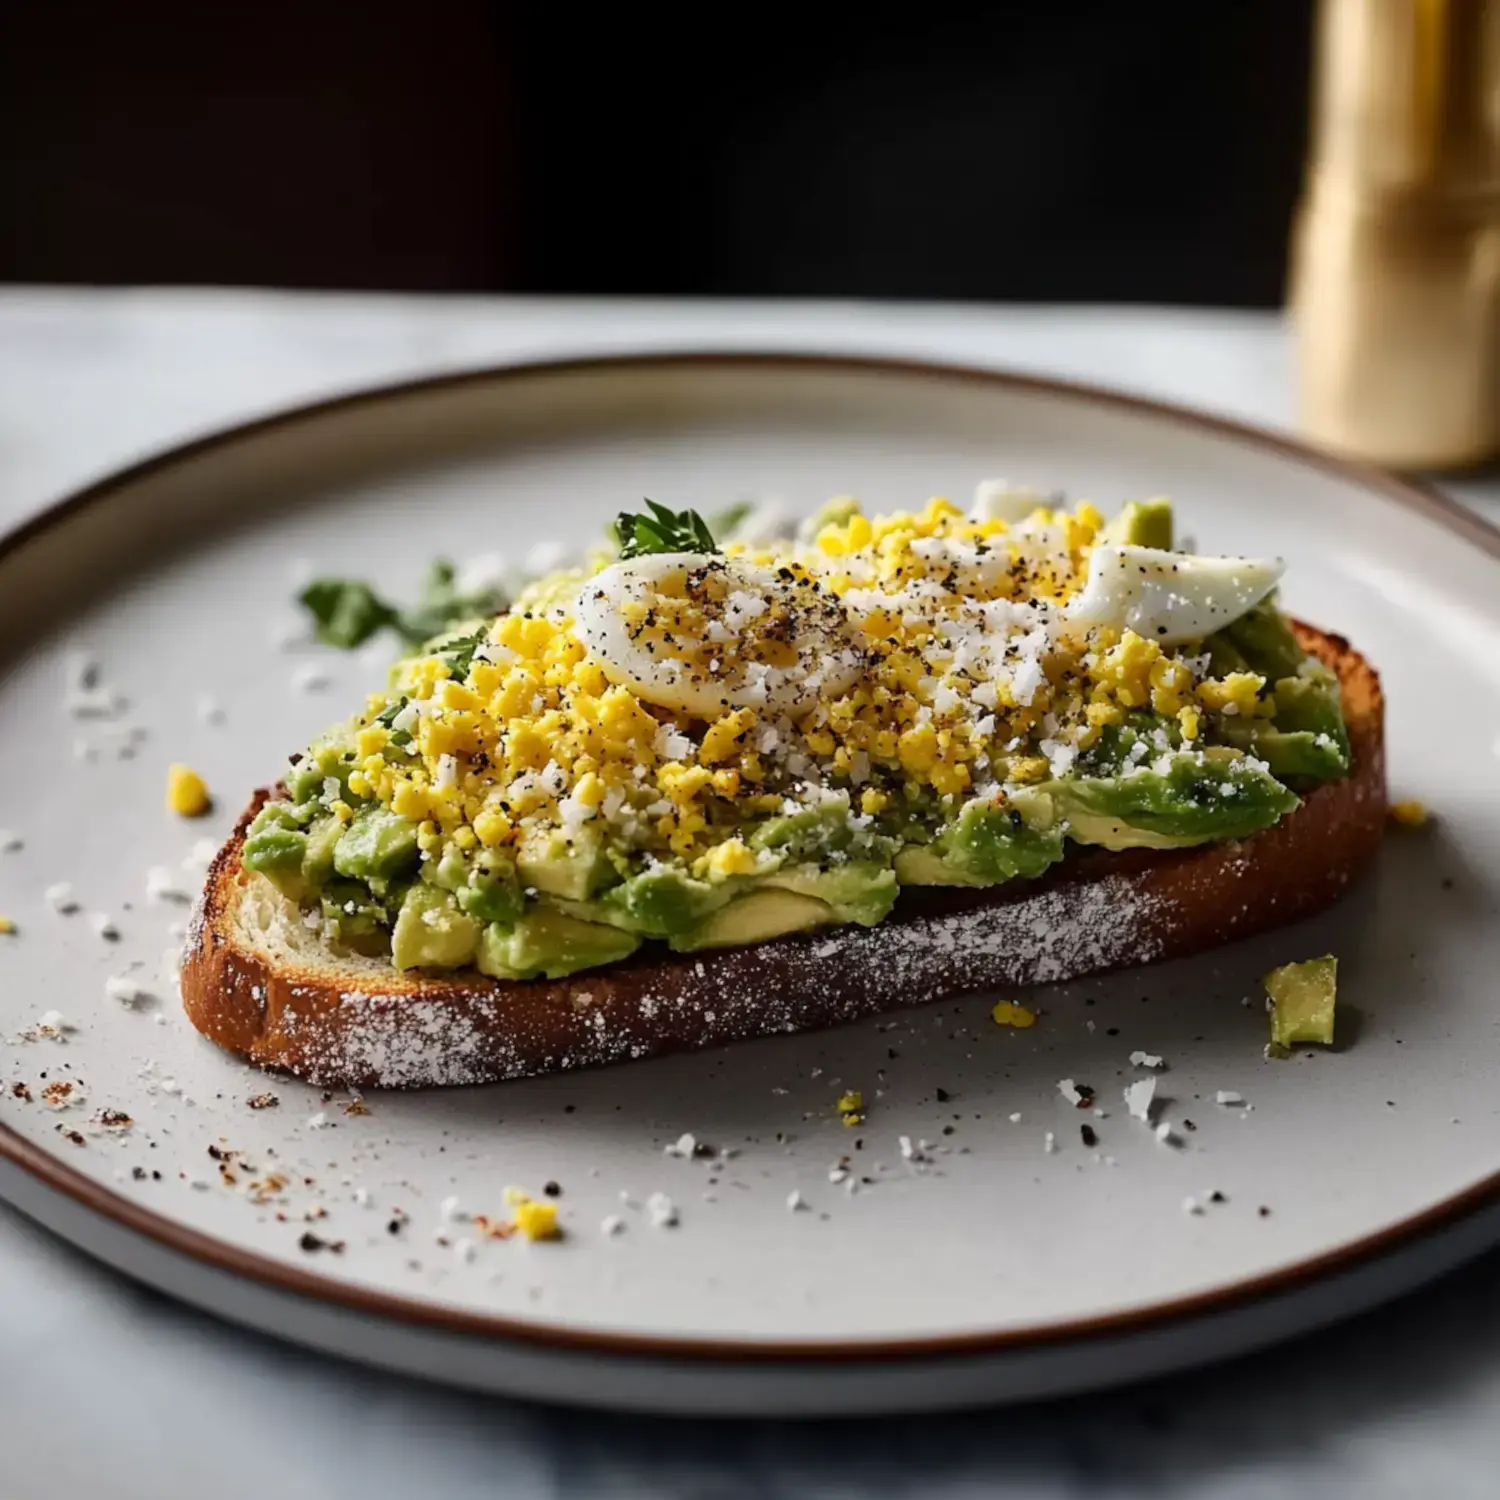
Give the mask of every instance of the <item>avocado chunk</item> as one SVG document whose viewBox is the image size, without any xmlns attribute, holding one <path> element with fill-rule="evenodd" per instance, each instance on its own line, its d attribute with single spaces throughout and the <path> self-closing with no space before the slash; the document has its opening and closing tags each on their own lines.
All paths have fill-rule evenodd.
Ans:
<svg viewBox="0 0 1500 1500">
<path fill-rule="evenodd" d="M 573 900 L 586 900 L 609 868 L 597 835 L 585 828 L 570 836 L 559 830 L 542 831 L 528 835 L 520 846 L 517 857 L 517 866 L 522 882 L 540 891 Z"/>
<path fill-rule="evenodd" d="M 1030 822 L 1019 804 L 1006 805 L 974 800 L 964 806 L 956 820 L 943 832 L 938 841 L 946 858 L 975 878 L 975 884 L 993 885 L 1017 878 L 1034 878 L 1063 856 L 1063 839 L 1060 827 L 1035 825 L 1041 818 Z M 1045 809 L 1049 823 L 1052 807 Z"/>
<path fill-rule="evenodd" d="M 455 968 L 470 963 L 480 942 L 481 924 L 460 910 L 452 894 L 420 880 L 409 889 L 401 905 L 392 934 L 392 964 L 398 971 L 420 967 Z"/>
<path fill-rule="evenodd" d="M 1034 878 L 1062 857 L 1064 849 L 1063 831 L 1054 821 L 1052 798 L 1032 791 L 1025 803 L 995 803 L 978 800 L 969 802 L 931 845 L 912 845 L 901 851 L 894 864 L 899 881 L 906 885 L 994 886 L 1016 878 Z"/>
<path fill-rule="evenodd" d="M 1276 968 L 1265 976 L 1263 983 L 1268 996 L 1271 1037 L 1270 1051 L 1284 1056 L 1286 1048 L 1298 1043 L 1333 1044 L 1337 979 L 1337 959 L 1332 954 L 1321 957 Z"/>
<path fill-rule="evenodd" d="M 1105 525 L 1100 535 L 1100 541 L 1112 545 L 1136 545 L 1161 550 L 1172 550 L 1174 543 L 1174 520 L 1171 500 L 1165 497 L 1156 497 L 1143 501 L 1131 501 Z"/>
<path fill-rule="evenodd" d="M 313 803 L 325 798 L 326 784 L 330 778 L 338 783 L 338 797 L 352 804 L 361 800 L 349 792 L 348 779 L 353 767 L 353 752 L 349 742 L 338 733 L 331 733 L 312 745 L 304 757 L 288 771 L 284 779 L 290 801 L 298 805 Z"/>
<path fill-rule="evenodd" d="M 543 977 L 554 980 L 584 969 L 615 963 L 629 956 L 639 946 L 640 938 L 611 926 L 585 921 L 558 911 L 541 908 L 531 910 L 511 927 L 496 923 L 483 929 L 475 964 L 482 972 L 497 978 L 515 980 Z"/>
<path fill-rule="evenodd" d="M 289 899 L 300 902 L 310 893 L 303 873 L 303 865 L 308 845 L 308 835 L 297 827 L 288 825 L 283 804 L 270 804 L 256 817 L 247 833 L 240 861 L 245 869 L 265 876 Z"/>
<path fill-rule="evenodd" d="M 846 524 L 861 509 L 859 500 L 852 496 L 837 496 L 828 500 L 799 526 L 798 535 L 801 540 L 809 542 L 815 540 L 819 533 L 829 526 Z"/>
<path fill-rule="evenodd" d="M 418 862 L 418 829 L 414 823 L 378 806 L 370 806 L 361 810 L 347 826 L 333 851 L 333 868 L 340 875 L 360 880 L 390 879 L 412 871 Z"/>
<path fill-rule="evenodd" d="M 675 951 L 690 951 L 707 948 L 745 945 L 835 922 L 837 918 L 832 908 L 823 901 L 790 891 L 766 888 L 754 890 L 737 898 L 710 916 L 694 931 L 672 937 L 671 945 Z"/>
<path fill-rule="evenodd" d="M 303 873 L 308 885 L 315 889 L 327 884 L 334 872 L 334 857 L 335 849 L 344 832 L 344 827 L 335 817 L 327 816 L 317 820 L 308 831 L 306 848 L 303 860 Z"/>
<path fill-rule="evenodd" d="M 1268 721 L 1256 721 L 1252 724 L 1226 726 L 1222 734 L 1226 743 L 1242 749 L 1264 761 L 1277 779 L 1299 782 L 1322 782 L 1339 779 L 1348 773 L 1350 761 L 1344 737 L 1306 731 L 1284 732 Z"/>
<path fill-rule="evenodd" d="M 359 881 L 335 879 L 324 885 L 319 894 L 319 908 L 326 921 L 331 925 L 336 941 L 357 951 L 368 954 L 382 953 L 387 949 L 389 919 L 385 907 L 374 898 L 368 887 Z"/>
<path fill-rule="evenodd" d="M 474 872 L 467 883 L 456 891 L 456 900 L 461 910 L 483 924 L 497 923 L 512 924 L 521 914 L 526 903 L 516 882 L 497 873 L 481 870 Z"/>
<path fill-rule="evenodd" d="M 714 884 L 693 878 L 681 871 L 662 865 L 631 877 L 605 893 L 596 904 L 607 913 L 602 919 L 627 930 L 651 937 L 666 938 L 695 928 L 711 913 L 729 902 L 734 888 L 728 883 Z"/>
<path fill-rule="evenodd" d="M 1074 841 L 1107 847 L 1179 847 L 1203 842 L 1244 837 L 1274 823 L 1297 806 L 1299 798 L 1257 763 L 1245 757 L 1179 752 L 1169 757 L 1166 769 L 1136 769 L 1116 778 L 1077 778 L 1050 784 Z"/>
<path fill-rule="evenodd" d="M 1349 750 L 1347 728 L 1343 717 L 1341 688 L 1336 674 L 1322 662 L 1314 658 L 1306 658 L 1293 675 L 1276 680 L 1273 688 L 1274 716 L 1272 721 L 1277 731 L 1291 734 L 1308 733 L 1319 739 L 1332 741 L 1343 761 L 1339 775 L 1347 771 Z"/>
<path fill-rule="evenodd" d="M 897 855 L 893 866 L 900 886 L 969 886 L 979 884 L 970 874 L 949 862 L 935 845 L 914 845 L 903 848 Z"/>
<path fill-rule="evenodd" d="M 754 851 L 780 854 L 787 862 L 827 864 L 831 855 L 843 854 L 882 862 L 893 857 L 899 845 L 897 840 L 853 823 L 847 796 L 841 794 L 817 806 L 769 819 L 757 827 L 747 841 Z"/>
<path fill-rule="evenodd" d="M 811 865 L 796 866 L 780 870 L 763 878 L 763 886 L 813 898 L 827 904 L 838 921 L 870 926 L 876 925 L 888 914 L 900 891 L 895 869 L 865 861 L 850 861 L 827 869 Z"/>
<path fill-rule="evenodd" d="M 1274 591 L 1250 610 L 1206 640 L 1214 675 L 1220 676 L 1230 671 L 1253 671 L 1272 681 L 1295 675 L 1307 656 L 1276 604 L 1277 597 Z"/>
</svg>

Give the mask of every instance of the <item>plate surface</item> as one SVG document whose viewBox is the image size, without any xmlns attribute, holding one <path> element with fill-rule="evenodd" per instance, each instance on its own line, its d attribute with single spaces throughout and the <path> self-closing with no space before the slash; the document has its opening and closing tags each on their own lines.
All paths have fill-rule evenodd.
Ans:
<svg viewBox="0 0 1500 1500">
<path fill-rule="evenodd" d="M 351 398 L 200 443 L 96 487 L 12 538 L 0 561 L 0 821 L 24 846 L 0 855 L 0 910 L 19 925 L 0 950 L 0 1190 L 88 1250 L 222 1314 L 355 1356 L 477 1385 L 613 1404 L 721 1411 L 910 1408 L 1074 1388 L 1247 1347 L 1386 1295 L 1495 1239 L 1500 944 L 1500 537 L 1423 492 L 1332 465 L 1279 441 L 1141 403 L 1010 377 L 856 361 L 684 356 L 508 370 Z M 433 556 L 588 544 L 618 507 L 644 495 L 704 509 L 769 494 L 799 513 L 842 491 L 875 508 L 915 505 L 997 473 L 1113 507 L 1129 497 L 1167 492 L 1202 550 L 1286 555 L 1288 607 L 1355 640 L 1385 676 L 1394 795 L 1427 801 L 1435 823 L 1391 838 L 1375 873 L 1325 918 L 1198 959 L 1035 993 L 1042 1020 L 1026 1033 L 994 1026 L 984 997 L 912 1010 L 834 1032 L 491 1088 L 355 1099 L 255 1073 L 202 1042 L 180 1016 L 162 961 L 187 908 L 147 896 L 147 868 L 164 865 L 188 888 L 194 840 L 224 835 L 250 789 L 382 677 L 383 661 L 285 645 L 296 582 L 309 571 L 367 575 L 400 595 Z M 1258 977 L 1273 964 L 1331 950 L 1341 959 L 1341 1047 L 1266 1063 Z M 468 1212 L 503 1216 L 505 1187 L 561 1186 L 563 1243 L 478 1242 Z M 1182 1144 L 1164 1147 L 1122 1105 L 1136 1049 L 1165 1057 L 1157 1095 Z M 75 652 L 90 654 L 129 707 L 114 720 L 71 717 L 64 685 Z M 172 819 L 161 806 L 168 762 L 200 768 L 221 802 L 202 826 Z M 849 1087 L 870 1101 L 866 1125 L 844 1129 L 833 1103 Z M 1077 1111 L 1056 1087 L 1066 1077 L 1093 1086 L 1103 1118 Z M 155 997 L 132 1007 L 105 996 L 107 976 L 131 977 Z M 642 1203 L 666 1193 L 681 1223 L 652 1228 Z M 82 910 L 60 915 L 43 893 L 70 881 Z M 716 1149 L 710 1158 L 665 1154 L 685 1132 Z M 34 1034 L 49 1009 L 75 1025 L 60 1040 Z M 1183 1200 L 1217 1190 L 1226 1199 L 1188 1215 Z M 119 939 L 98 937 L 89 914 L 112 917 Z"/>
</svg>

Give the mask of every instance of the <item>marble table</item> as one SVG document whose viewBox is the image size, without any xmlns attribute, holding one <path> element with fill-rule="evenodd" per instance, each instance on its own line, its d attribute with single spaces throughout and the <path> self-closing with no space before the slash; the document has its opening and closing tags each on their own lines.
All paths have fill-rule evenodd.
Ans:
<svg viewBox="0 0 1500 1500">
<path fill-rule="evenodd" d="M 9 1211 L 0 1208 L 0 1495 L 202 1500 L 590 1495 L 730 1500 L 738 1496 L 1153 1497 L 1350 1496 L 1386 1500 L 1427 1492 L 1452 1500 L 1500 1494 L 1500 1253 L 1363 1319 L 1259 1356 L 1149 1385 L 1021 1410 L 862 1424 L 710 1423 L 601 1416 L 464 1395 L 345 1365 L 261 1339 L 179 1307 L 97 1267 Z M 195 434 L 305 399 L 421 373 L 509 359 L 654 347 L 771 347 L 893 353 L 996 364 L 1127 387 L 1281 427 L 1290 424 L 1289 340 L 1273 316 L 1152 309 L 965 308 L 841 303 L 679 303 L 593 299 L 414 298 L 205 291 L 0 289 L 0 527 L 107 470 Z M 1479 478 L 1451 489 L 1500 522 L 1500 481 Z"/>
</svg>

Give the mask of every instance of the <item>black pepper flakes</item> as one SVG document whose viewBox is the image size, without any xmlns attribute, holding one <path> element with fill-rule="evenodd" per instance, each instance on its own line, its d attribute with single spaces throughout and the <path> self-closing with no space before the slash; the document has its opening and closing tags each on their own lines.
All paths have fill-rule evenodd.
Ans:
<svg viewBox="0 0 1500 1500">
<path fill-rule="evenodd" d="M 1098 1134 L 1090 1124 L 1084 1124 L 1080 1126 L 1081 1141 L 1085 1147 L 1092 1148 L 1098 1144 Z"/>
<path fill-rule="evenodd" d="M 544 1195 L 554 1198 L 560 1197 L 562 1193 L 562 1187 L 555 1181 L 550 1180 L 543 1184 L 543 1190 Z"/>
<path fill-rule="evenodd" d="M 307 1230 L 300 1237 L 298 1243 L 300 1249 L 307 1253 L 315 1253 L 326 1249 L 335 1254 L 342 1254 L 345 1248 L 345 1242 L 341 1240 L 327 1240 Z"/>
</svg>

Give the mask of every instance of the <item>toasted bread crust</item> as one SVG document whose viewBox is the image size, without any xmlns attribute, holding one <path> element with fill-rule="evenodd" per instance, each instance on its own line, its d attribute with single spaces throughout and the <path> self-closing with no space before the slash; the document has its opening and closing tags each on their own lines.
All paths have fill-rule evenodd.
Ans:
<svg viewBox="0 0 1500 1500">
<path fill-rule="evenodd" d="M 271 793 L 259 792 L 213 864 L 190 931 L 182 975 L 183 1004 L 195 1027 L 217 1044 L 252 1061 L 320 1083 L 367 1087 L 417 1087 L 488 1082 L 824 1026 L 961 993 L 1053 981 L 1189 954 L 1300 918 L 1330 903 L 1375 855 L 1387 808 L 1381 688 L 1375 670 L 1342 639 L 1298 624 L 1299 640 L 1340 675 L 1353 755 L 1352 776 L 1317 788 L 1291 816 L 1247 840 L 1178 851 L 1081 851 L 1042 879 L 988 890 L 909 889 L 877 928 L 836 927 L 703 954 L 677 955 L 654 950 L 627 963 L 554 981 L 502 982 L 471 971 L 437 974 L 366 968 L 352 977 L 330 967 L 278 964 L 239 940 L 230 917 L 251 879 L 239 865 L 247 825 Z"/>
</svg>

